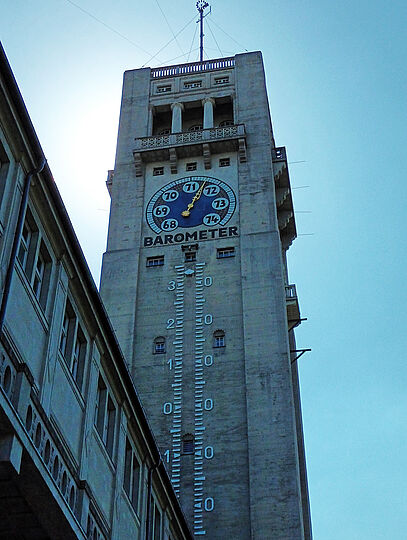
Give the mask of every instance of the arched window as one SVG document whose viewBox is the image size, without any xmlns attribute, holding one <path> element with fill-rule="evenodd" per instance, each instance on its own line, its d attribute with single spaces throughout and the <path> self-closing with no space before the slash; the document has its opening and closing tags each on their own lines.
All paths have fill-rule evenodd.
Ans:
<svg viewBox="0 0 407 540">
<path fill-rule="evenodd" d="M 153 353 L 156 354 L 163 354 L 166 352 L 165 347 L 165 337 L 159 336 L 161 337 L 157 337 L 154 339 L 153 348 Z"/>
<path fill-rule="evenodd" d="M 197 124 L 199 125 L 194 125 L 189 128 L 188 130 L 189 132 L 200 131 L 204 128 L 203 127 L 201 124 Z"/>
<path fill-rule="evenodd" d="M 234 124 L 233 120 L 227 119 L 229 120 L 225 120 L 221 122 L 220 121 L 219 127 L 224 127 L 233 126 Z"/>
<path fill-rule="evenodd" d="M 213 335 L 213 347 L 216 348 L 220 348 L 225 347 L 225 332 L 222 330 L 216 330 Z"/>
<path fill-rule="evenodd" d="M 182 438 L 182 454 L 194 454 L 195 446 L 194 441 L 194 437 L 192 434 L 188 433 L 189 434 L 185 434 Z"/>
</svg>

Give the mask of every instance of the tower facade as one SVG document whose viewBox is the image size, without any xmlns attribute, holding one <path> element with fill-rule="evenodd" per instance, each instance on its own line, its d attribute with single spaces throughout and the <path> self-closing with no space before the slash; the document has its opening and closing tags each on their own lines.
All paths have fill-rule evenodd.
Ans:
<svg viewBox="0 0 407 540">
<path fill-rule="evenodd" d="M 154 69 L 141 69 L 125 72 L 115 167 L 108 175 L 111 209 L 107 248 L 103 261 L 100 291 L 159 445 L 161 455 L 195 537 L 267 540 L 311 538 L 308 500 L 293 329 L 300 320 L 295 288 L 288 283 L 285 253 L 296 234 L 285 150 L 274 145 L 261 53 L 255 52 L 219 60 Z"/>
</svg>

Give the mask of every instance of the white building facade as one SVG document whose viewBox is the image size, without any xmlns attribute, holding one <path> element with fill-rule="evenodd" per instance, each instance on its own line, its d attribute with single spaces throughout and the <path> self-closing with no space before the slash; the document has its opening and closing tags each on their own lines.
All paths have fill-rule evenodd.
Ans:
<svg viewBox="0 0 407 540">
<path fill-rule="evenodd" d="M 173 490 L 123 357 L 39 143 L 3 50 L 0 45 L 0 287 L 1 293 L 0 328 L 0 537 L 10 539 L 83 539 L 100 540 L 115 539 L 188 540 L 192 537 Z"/>
</svg>

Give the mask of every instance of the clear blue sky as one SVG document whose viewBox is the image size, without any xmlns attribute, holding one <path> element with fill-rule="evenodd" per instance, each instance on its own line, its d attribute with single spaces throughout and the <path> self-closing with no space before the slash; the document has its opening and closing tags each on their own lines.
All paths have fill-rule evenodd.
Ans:
<svg viewBox="0 0 407 540">
<path fill-rule="evenodd" d="M 207 28 L 207 52 L 211 56 L 230 55 L 247 49 L 263 51 L 276 144 L 285 145 L 291 162 L 291 175 L 299 236 L 289 252 L 291 282 L 297 285 L 303 317 L 309 318 L 297 331 L 298 346 L 313 348 L 300 361 L 303 413 L 314 536 L 315 540 L 395 540 L 407 538 L 406 426 L 407 342 L 403 314 L 406 310 L 406 282 L 403 277 L 407 263 L 405 238 L 407 190 L 405 125 L 407 117 L 406 36 L 406 2 L 365 0 L 333 2 L 289 0 L 273 0 L 250 3 L 214 0 L 208 20 L 217 42 Z M 193 21 L 156 59 L 149 59 L 173 37 L 156 1 L 149 2 L 74 0 L 77 4 L 148 52 L 141 50 L 75 7 L 69 0 L 2 0 L 0 35 L 29 111 L 96 281 L 99 277 L 101 257 L 105 247 L 109 202 L 104 183 L 107 170 L 113 167 L 123 71 L 147 64 L 152 66 L 185 61 L 187 56 L 175 58 L 189 51 L 196 25 Z M 158 1 L 175 33 L 195 16 L 195 0 Z M 197 52 L 193 51 L 189 60 L 196 60 Z"/>
</svg>

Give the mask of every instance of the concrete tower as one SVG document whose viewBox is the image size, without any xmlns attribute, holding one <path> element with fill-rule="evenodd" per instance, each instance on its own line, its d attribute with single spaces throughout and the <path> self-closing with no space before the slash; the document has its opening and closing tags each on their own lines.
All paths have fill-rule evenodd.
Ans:
<svg viewBox="0 0 407 540">
<path fill-rule="evenodd" d="M 195 537 L 269 540 L 274 539 L 294 540 L 311 538 L 295 347 L 293 329 L 301 320 L 294 286 L 288 284 L 285 253 L 296 234 L 285 150 L 274 145 L 261 53 L 255 52 L 218 60 L 153 69 L 141 69 L 125 72 L 115 168 L 108 176 L 108 187 L 111 194 L 111 210 L 107 249 L 103 260 L 101 293 L 162 453 L 162 457 Z"/>
</svg>

